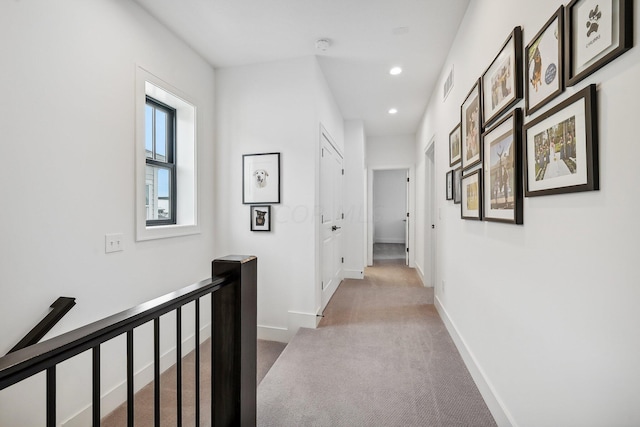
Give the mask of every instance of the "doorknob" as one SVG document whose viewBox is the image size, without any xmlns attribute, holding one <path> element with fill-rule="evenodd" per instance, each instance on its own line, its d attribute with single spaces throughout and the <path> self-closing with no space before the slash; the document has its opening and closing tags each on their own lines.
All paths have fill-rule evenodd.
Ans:
<svg viewBox="0 0 640 427">
<path fill-rule="evenodd" d="M 335 225 L 331 227 L 332 231 L 335 231 L 341 228 L 342 227 L 335 226 Z"/>
</svg>

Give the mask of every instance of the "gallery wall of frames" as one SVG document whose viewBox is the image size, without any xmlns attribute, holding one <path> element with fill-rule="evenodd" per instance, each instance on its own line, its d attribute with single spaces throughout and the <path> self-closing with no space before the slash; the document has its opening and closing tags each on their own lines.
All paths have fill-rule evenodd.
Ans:
<svg viewBox="0 0 640 427">
<path fill-rule="evenodd" d="M 523 198 L 599 190 L 598 155 L 598 119 L 596 82 L 592 82 L 583 89 L 570 95 L 565 95 L 565 89 L 585 79 L 630 49 L 633 44 L 633 0 L 574 0 L 550 13 L 549 19 L 523 48 L 522 27 L 516 26 L 497 50 L 496 56 L 487 60 L 489 65 L 473 84 L 460 107 L 460 122 L 453 125 L 449 137 L 449 161 L 451 169 L 446 174 L 446 198 L 461 207 L 461 218 L 519 224 L 524 223 Z M 549 102 L 564 95 L 557 104 L 549 108 Z M 516 106 L 524 97 L 524 109 Z"/>
</svg>

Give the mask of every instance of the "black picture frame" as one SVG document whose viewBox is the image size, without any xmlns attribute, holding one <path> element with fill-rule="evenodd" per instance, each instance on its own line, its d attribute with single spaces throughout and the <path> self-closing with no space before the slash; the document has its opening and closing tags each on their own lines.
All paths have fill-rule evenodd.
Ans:
<svg viewBox="0 0 640 427">
<path fill-rule="evenodd" d="M 524 126 L 524 159 L 525 197 L 599 190 L 598 150 L 598 131 L 596 85 L 591 84 Z"/>
<path fill-rule="evenodd" d="M 522 77 L 523 73 L 522 60 L 522 28 L 516 25 L 507 38 L 494 59 L 481 77 L 482 93 L 482 127 L 485 128 L 500 117 L 522 98 L 523 94 Z"/>
<path fill-rule="evenodd" d="M 478 79 L 465 98 L 461 106 L 461 136 L 462 140 L 461 161 L 462 169 L 465 170 L 470 168 L 481 162 L 481 142 L 480 138 L 482 131 L 482 103 L 481 80 Z"/>
<path fill-rule="evenodd" d="M 453 200 L 454 204 L 461 204 L 461 186 L 462 172 L 462 168 L 460 167 L 453 171 Z"/>
<path fill-rule="evenodd" d="M 482 180 L 481 169 L 476 169 L 473 172 L 463 175 L 461 181 L 461 219 L 478 220 L 482 220 Z"/>
<path fill-rule="evenodd" d="M 523 224 L 523 197 L 522 174 L 522 141 L 523 116 L 521 108 L 517 108 L 497 123 L 490 129 L 485 131 L 482 136 L 483 142 L 484 173 L 483 182 L 483 220 L 516 224 Z"/>
<path fill-rule="evenodd" d="M 250 231 L 271 231 L 271 205 L 250 205 Z"/>
<path fill-rule="evenodd" d="M 612 0 L 608 8 L 609 3 L 604 3 L 604 8 L 598 0 L 573 0 L 565 7 L 565 80 L 567 86 L 572 86 L 601 68 L 633 47 L 633 0 Z M 593 5 L 597 6 L 592 9 Z"/>
<path fill-rule="evenodd" d="M 564 82 L 564 6 L 560 6 L 532 39 L 525 49 L 526 74 L 525 95 L 525 114 L 530 115 L 548 103 L 564 91 L 565 87 Z"/>
<path fill-rule="evenodd" d="M 461 162 L 461 156 L 462 158 L 461 149 L 462 149 L 461 144 L 462 139 L 461 136 L 461 123 L 458 123 L 450 133 L 449 136 L 449 154 L 450 166 L 453 166 Z"/>
<path fill-rule="evenodd" d="M 243 204 L 276 204 L 280 203 L 280 153 L 260 153 L 256 154 L 243 154 Z"/>
<path fill-rule="evenodd" d="M 453 170 L 451 170 L 446 173 L 446 200 L 453 200 Z"/>
</svg>

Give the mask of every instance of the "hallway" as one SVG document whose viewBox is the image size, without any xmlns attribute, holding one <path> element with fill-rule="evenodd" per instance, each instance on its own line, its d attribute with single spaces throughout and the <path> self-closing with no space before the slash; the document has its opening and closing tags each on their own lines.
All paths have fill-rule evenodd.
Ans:
<svg viewBox="0 0 640 427">
<path fill-rule="evenodd" d="M 318 329 L 301 329 L 285 349 L 258 387 L 258 426 L 491 426 L 495 423 L 462 361 L 433 304 L 433 289 L 423 287 L 415 272 L 396 260 L 380 260 L 365 270 L 365 280 L 344 280 L 328 305 Z"/>
</svg>

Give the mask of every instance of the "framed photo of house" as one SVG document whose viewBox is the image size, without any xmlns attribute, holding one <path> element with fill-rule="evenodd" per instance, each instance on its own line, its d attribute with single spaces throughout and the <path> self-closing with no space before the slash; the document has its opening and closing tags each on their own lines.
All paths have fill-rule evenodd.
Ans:
<svg viewBox="0 0 640 427">
<path fill-rule="evenodd" d="M 243 204 L 251 204 L 280 203 L 280 153 L 263 153 L 261 154 L 247 154 L 243 155 Z"/>
<path fill-rule="evenodd" d="M 449 137 L 449 154 L 450 166 L 454 166 L 461 161 L 461 130 L 460 132 L 461 125 L 459 122 L 454 129 L 450 132 Z"/>
<path fill-rule="evenodd" d="M 463 219 L 482 220 L 482 202 L 481 169 L 477 169 L 471 173 L 463 176 L 461 182 L 461 218 Z"/>
<path fill-rule="evenodd" d="M 271 205 L 251 205 L 250 208 L 251 225 L 250 228 L 251 231 L 271 231 Z"/>
<path fill-rule="evenodd" d="M 452 200 L 453 198 L 453 170 L 450 170 L 446 175 L 446 200 Z"/>
<path fill-rule="evenodd" d="M 462 172 L 462 168 L 460 167 L 453 171 L 453 198 L 454 204 L 461 204 L 461 186 Z"/>
<path fill-rule="evenodd" d="M 461 159 L 462 169 L 465 170 L 481 162 L 480 140 L 482 119 L 481 115 L 482 111 L 481 106 L 481 84 L 479 79 L 468 94 L 465 99 L 461 107 L 461 132 L 462 144 Z"/>
<path fill-rule="evenodd" d="M 525 114 L 529 115 L 539 109 L 564 91 L 563 61 L 564 57 L 564 7 L 560 6 L 544 25 L 540 31 L 535 35 L 525 49 L 526 69 L 525 98 Z"/>
<path fill-rule="evenodd" d="M 518 224 L 522 224 L 523 220 L 522 208 L 523 202 L 521 159 L 522 109 L 516 108 L 515 110 L 483 134 L 484 183 L 483 188 L 483 216 L 484 220 Z"/>
<path fill-rule="evenodd" d="M 591 84 L 534 120 L 524 126 L 525 147 L 524 154 L 525 196 L 529 197 L 533 196 L 599 190 L 598 157 L 598 137 L 596 91 L 596 85 Z"/>
<path fill-rule="evenodd" d="M 573 0 L 566 6 L 565 53 L 565 78 L 567 86 L 572 86 L 621 55 L 633 46 L 633 0 Z"/>
<path fill-rule="evenodd" d="M 497 55 L 482 76 L 482 88 L 483 128 L 498 118 L 519 100 L 522 96 L 522 34 L 521 27 L 516 26 L 507 38 Z"/>
</svg>

